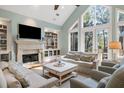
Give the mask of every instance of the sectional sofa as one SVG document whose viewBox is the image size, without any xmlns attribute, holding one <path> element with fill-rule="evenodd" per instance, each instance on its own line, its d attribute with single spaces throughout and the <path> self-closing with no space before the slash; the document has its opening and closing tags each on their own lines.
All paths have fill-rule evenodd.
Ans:
<svg viewBox="0 0 124 93">
<path fill-rule="evenodd" d="M 66 62 L 75 63 L 73 64 L 78 64 L 78 68 L 77 71 L 82 73 L 87 74 L 91 73 L 92 68 L 93 69 L 96 69 L 96 66 L 98 62 L 99 62 L 98 57 L 96 53 L 90 53 L 76 52 L 70 52 L 65 55 L 61 57 L 61 60 Z"/>
</svg>

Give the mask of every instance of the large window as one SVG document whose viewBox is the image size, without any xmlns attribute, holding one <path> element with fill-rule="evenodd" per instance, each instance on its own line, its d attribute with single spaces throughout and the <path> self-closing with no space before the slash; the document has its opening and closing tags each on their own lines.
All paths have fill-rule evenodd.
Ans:
<svg viewBox="0 0 124 93">
<path fill-rule="evenodd" d="M 82 25 L 83 29 L 82 31 L 85 31 L 83 32 L 85 37 L 84 43 L 85 41 L 84 49 L 85 47 L 85 52 L 98 52 L 99 49 L 102 49 L 103 51 L 104 57 L 102 58 L 107 58 L 108 48 L 108 42 L 110 41 L 108 41 L 110 29 L 108 29 L 111 23 L 111 18 L 110 20 L 111 16 L 110 16 L 111 14 L 110 7 L 106 6 L 99 5 L 95 6 L 90 6 L 83 16 L 82 19 L 83 17 L 83 27 Z M 92 31 L 89 30 L 92 29 Z M 84 38 L 83 36 L 82 38 Z"/>
<path fill-rule="evenodd" d="M 95 8 L 94 6 L 91 6 L 88 10 L 83 17 L 83 26 L 86 27 L 93 26 L 94 24 L 95 14 L 95 10 L 94 12 Z"/>
<path fill-rule="evenodd" d="M 72 51 L 78 51 L 78 23 L 76 23 L 72 28 L 69 33 L 70 36 L 69 37 L 70 46 L 68 47 L 70 47 L 69 50 Z"/>
<path fill-rule="evenodd" d="M 109 8 L 105 6 L 98 5 L 96 6 L 91 6 L 87 11 L 83 17 L 83 27 L 88 27 L 98 25 L 110 23 L 110 10 L 109 12 L 110 9 Z"/>
</svg>

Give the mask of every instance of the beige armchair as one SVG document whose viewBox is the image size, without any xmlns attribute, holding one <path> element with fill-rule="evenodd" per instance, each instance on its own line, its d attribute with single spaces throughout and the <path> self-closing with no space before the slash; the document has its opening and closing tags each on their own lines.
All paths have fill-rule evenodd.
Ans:
<svg viewBox="0 0 124 93">
<path fill-rule="evenodd" d="M 120 60 L 122 61 L 120 63 L 109 61 L 103 61 L 101 65 L 101 66 L 98 67 L 98 70 L 101 71 L 111 74 L 121 66 L 124 65 L 124 58 Z"/>
<path fill-rule="evenodd" d="M 91 73 L 91 78 L 88 78 L 83 80 L 77 79 L 77 76 L 76 78 L 72 78 L 70 81 L 70 87 L 73 88 L 98 88 L 96 87 L 101 88 L 124 88 L 124 66 L 122 66 L 118 68 L 112 75 L 99 71 L 93 71 L 93 73 Z"/>
</svg>

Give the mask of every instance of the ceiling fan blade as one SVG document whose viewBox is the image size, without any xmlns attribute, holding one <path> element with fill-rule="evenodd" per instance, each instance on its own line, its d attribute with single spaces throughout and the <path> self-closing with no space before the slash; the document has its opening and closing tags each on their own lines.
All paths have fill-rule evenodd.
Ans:
<svg viewBox="0 0 124 93">
<path fill-rule="evenodd" d="M 78 7 L 81 5 L 74 5 Z"/>
<path fill-rule="evenodd" d="M 57 10 L 59 6 L 60 5 L 55 5 L 54 8 L 54 10 Z"/>
</svg>

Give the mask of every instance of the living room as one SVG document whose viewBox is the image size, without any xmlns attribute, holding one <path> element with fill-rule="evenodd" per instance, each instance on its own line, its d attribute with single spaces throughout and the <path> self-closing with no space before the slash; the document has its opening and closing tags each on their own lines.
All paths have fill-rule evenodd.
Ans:
<svg viewBox="0 0 124 93">
<path fill-rule="evenodd" d="M 124 88 L 124 77 L 123 75 L 124 71 L 124 67 L 123 63 L 124 59 L 124 50 L 123 52 L 124 45 L 123 41 L 124 41 L 124 7 L 123 5 L 0 5 L 0 88 Z"/>
</svg>

